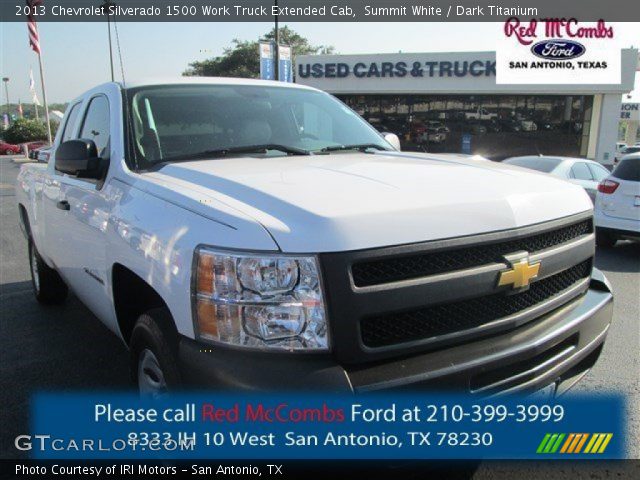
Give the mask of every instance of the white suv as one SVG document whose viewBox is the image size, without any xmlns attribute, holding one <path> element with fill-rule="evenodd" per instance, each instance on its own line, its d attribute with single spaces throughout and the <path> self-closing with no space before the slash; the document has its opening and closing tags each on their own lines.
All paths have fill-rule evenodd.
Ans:
<svg viewBox="0 0 640 480">
<path fill-rule="evenodd" d="M 640 153 L 635 153 L 623 157 L 610 176 L 601 182 L 598 187 L 595 206 L 596 242 L 598 246 L 611 247 L 620 239 L 640 239 Z"/>
</svg>

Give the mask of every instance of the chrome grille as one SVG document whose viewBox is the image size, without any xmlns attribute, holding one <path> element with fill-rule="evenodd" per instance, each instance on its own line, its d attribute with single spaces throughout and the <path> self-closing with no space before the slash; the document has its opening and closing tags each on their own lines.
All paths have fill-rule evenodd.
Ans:
<svg viewBox="0 0 640 480">
<path fill-rule="evenodd" d="M 504 255 L 521 250 L 533 253 L 568 242 L 593 231 L 592 220 L 585 220 L 547 232 L 535 234 L 522 238 L 437 252 L 422 253 L 414 255 L 356 263 L 351 267 L 355 286 L 362 287 L 376 285 L 453 271 L 460 269 L 473 267 L 501 260 Z"/>
<path fill-rule="evenodd" d="M 595 247 L 591 213 L 585 213 L 541 224 L 472 236 L 349 252 L 323 253 L 320 258 L 330 323 L 333 355 L 341 362 L 353 364 L 378 361 L 389 357 L 412 354 L 473 341 L 523 326 L 572 301 L 587 291 Z M 528 258 L 529 263 L 540 263 L 539 273 L 526 291 L 518 290 L 512 285 L 498 286 L 500 273 L 512 268 L 512 261 L 517 258 Z M 364 268 L 370 269 L 367 275 L 362 274 Z M 382 267 L 374 273 L 372 266 Z"/>
<path fill-rule="evenodd" d="M 534 283 L 525 292 L 509 295 L 502 293 L 456 302 L 431 306 L 416 310 L 393 313 L 361 320 L 362 341 L 366 346 L 374 348 L 448 334 L 477 327 L 492 321 L 509 316 L 545 302 L 589 276 L 591 272 L 591 261 L 590 259 L 557 274 Z"/>
</svg>

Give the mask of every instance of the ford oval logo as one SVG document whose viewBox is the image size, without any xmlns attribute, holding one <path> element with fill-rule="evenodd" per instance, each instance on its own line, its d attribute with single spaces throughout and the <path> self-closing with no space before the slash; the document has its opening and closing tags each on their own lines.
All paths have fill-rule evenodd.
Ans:
<svg viewBox="0 0 640 480">
<path fill-rule="evenodd" d="M 579 57 L 586 52 L 586 47 L 580 43 L 571 40 L 557 39 L 547 40 L 536 43 L 531 48 L 532 53 L 540 58 L 556 60 L 567 60 Z"/>
</svg>

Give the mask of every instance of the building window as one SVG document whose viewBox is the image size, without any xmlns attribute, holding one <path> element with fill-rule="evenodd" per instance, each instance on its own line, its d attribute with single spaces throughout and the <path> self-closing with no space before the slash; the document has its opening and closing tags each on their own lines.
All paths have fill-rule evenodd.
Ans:
<svg viewBox="0 0 640 480">
<path fill-rule="evenodd" d="M 341 99 L 381 131 L 396 133 L 401 139 L 403 150 L 458 153 L 462 151 L 462 137 L 471 135 L 471 152 L 498 160 L 513 156 L 544 154 L 571 156 L 585 156 L 588 142 L 593 96 L 527 95 L 343 95 Z"/>
</svg>

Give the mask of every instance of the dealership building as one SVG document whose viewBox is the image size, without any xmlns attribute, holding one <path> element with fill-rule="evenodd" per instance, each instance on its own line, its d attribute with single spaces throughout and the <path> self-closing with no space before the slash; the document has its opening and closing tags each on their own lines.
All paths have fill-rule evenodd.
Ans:
<svg viewBox="0 0 640 480">
<path fill-rule="evenodd" d="M 638 61 L 638 50 L 625 48 L 621 53 L 621 82 L 616 84 L 551 84 L 505 85 L 496 83 L 495 52 L 410 53 L 352 55 L 307 55 L 297 57 L 296 82 L 318 88 L 335 95 L 355 110 L 381 131 L 389 131 L 401 137 L 403 148 L 439 152 L 468 152 L 498 159 L 516 155 L 547 154 L 586 157 L 607 164 L 613 163 L 623 95 L 633 90 Z"/>
</svg>

